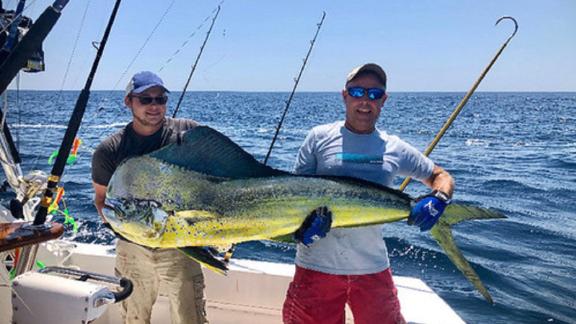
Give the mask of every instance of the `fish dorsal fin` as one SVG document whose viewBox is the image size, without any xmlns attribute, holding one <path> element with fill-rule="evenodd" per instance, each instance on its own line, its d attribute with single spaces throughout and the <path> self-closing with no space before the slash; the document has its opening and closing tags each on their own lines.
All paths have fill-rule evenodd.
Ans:
<svg viewBox="0 0 576 324">
<path fill-rule="evenodd" d="M 166 146 L 149 154 L 149 156 L 193 171 L 213 176 L 235 179 L 285 175 L 287 172 L 271 168 L 257 161 L 252 155 L 245 151 L 238 145 L 221 133 L 207 126 L 199 126 L 185 132 L 180 141 Z"/>
</svg>

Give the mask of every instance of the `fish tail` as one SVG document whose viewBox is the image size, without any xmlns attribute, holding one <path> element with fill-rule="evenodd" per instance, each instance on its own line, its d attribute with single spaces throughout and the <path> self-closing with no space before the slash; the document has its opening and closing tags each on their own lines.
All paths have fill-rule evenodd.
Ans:
<svg viewBox="0 0 576 324">
<path fill-rule="evenodd" d="M 450 204 L 446 209 L 443 215 L 440 220 L 449 224 L 449 225 L 453 225 L 465 220 L 486 219 L 503 219 L 507 217 L 502 214 L 494 210 L 478 207 L 468 205 L 456 204 Z"/>
<path fill-rule="evenodd" d="M 478 275 L 465 258 L 455 243 L 452 233 L 451 226 L 465 220 L 482 219 L 501 219 L 506 217 L 500 213 L 492 210 L 471 206 L 467 206 L 456 204 L 452 204 L 447 207 L 445 212 L 436 225 L 432 229 L 430 233 L 453 263 L 473 285 L 489 303 L 494 304 L 492 297 L 480 279 Z"/>
</svg>

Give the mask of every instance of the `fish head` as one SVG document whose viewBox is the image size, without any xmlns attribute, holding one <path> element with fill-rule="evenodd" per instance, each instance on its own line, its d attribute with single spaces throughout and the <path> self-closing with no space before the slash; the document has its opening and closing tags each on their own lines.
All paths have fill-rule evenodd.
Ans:
<svg viewBox="0 0 576 324">
<path fill-rule="evenodd" d="M 129 239 L 144 245 L 149 245 L 150 241 L 158 241 L 161 239 L 166 227 L 167 220 L 170 214 L 162 209 L 162 205 L 160 202 L 153 200 L 130 198 L 106 198 L 103 210 L 103 215 L 115 231 Z"/>
</svg>

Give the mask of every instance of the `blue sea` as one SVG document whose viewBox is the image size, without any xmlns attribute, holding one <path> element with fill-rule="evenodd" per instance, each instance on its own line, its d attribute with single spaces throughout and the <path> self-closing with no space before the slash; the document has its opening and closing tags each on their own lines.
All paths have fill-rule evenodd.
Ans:
<svg viewBox="0 0 576 324">
<path fill-rule="evenodd" d="M 508 216 L 507 220 L 467 222 L 456 226 L 454 232 L 458 244 L 493 296 L 496 305 L 487 304 L 452 264 L 429 235 L 403 223 L 386 224 L 384 231 L 395 275 L 420 277 L 468 323 L 576 323 L 576 93 L 476 93 L 430 157 L 454 176 L 456 183 L 455 200 L 498 210 Z M 227 92 L 192 92 L 186 95 L 178 117 L 192 118 L 222 132 L 260 160 L 265 156 L 289 93 Z M 76 218 L 79 225 L 78 233 L 67 232 L 66 238 L 73 241 L 111 244 L 114 238 L 101 225 L 93 205 L 90 172 L 91 155 L 100 141 L 126 124 L 132 117 L 122 103 L 123 92 L 92 91 L 79 136 L 83 141 L 76 164 L 66 167 L 62 183 L 66 191 L 65 200 L 72 216 Z M 60 144 L 79 92 L 63 92 L 9 91 L 8 123 L 21 153 L 23 173 L 36 169 L 49 173 L 48 157 Z M 402 138 L 421 150 L 425 149 L 465 93 L 390 93 L 377 127 Z M 272 167 L 291 170 L 299 146 L 312 126 L 345 118 L 340 93 L 296 93 L 269 162 Z M 236 257 L 271 261 L 292 262 L 296 251 L 293 245 L 268 242 L 250 242 L 239 246 Z M 424 194 L 427 188 L 413 182 L 406 190 L 411 195 Z M 169 108 L 170 116 L 180 93 L 172 93 Z M 5 206 L 12 195 L 3 192 L 0 196 Z"/>
</svg>

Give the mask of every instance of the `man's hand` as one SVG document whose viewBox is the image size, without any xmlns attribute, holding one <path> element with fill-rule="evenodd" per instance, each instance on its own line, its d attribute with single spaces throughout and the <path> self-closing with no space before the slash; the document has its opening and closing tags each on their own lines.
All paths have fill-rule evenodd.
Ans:
<svg viewBox="0 0 576 324">
<path fill-rule="evenodd" d="M 434 226 L 442 214 L 447 205 L 451 203 L 451 201 L 447 194 L 436 190 L 429 194 L 418 198 L 410 213 L 407 224 L 419 226 L 421 231 L 428 231 Z"/>
<path fill-rule="evenodd" d="M 326 236 L 326 235 L 330 230 L 332 222 L 332 214 L 329 209 L 325 206 L 316 209 L 309 215 L 306 218 L 303 223 L 300 227 L 294 234 L 294 239 L 298 242 L 304 244 L 305 246 L 309 246 L 316 241 Z"/>
</svg>

